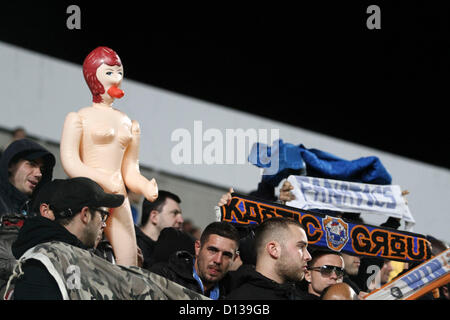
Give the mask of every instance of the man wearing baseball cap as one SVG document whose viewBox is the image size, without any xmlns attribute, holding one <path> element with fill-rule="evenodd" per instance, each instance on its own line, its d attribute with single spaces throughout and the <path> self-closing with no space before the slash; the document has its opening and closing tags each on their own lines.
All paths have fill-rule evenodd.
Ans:
<svg viewBox="0 0 450 320">
<path fill-rule="evenodd" d="M 55 180 L 46 185 L 46 189 L 51 190 L 51 194 L 45 194 L 47 204 L 39 207 L 41 215 L 26 220 L 12 249 L 14 256 L 18 259 L 28 250 L 39 244 L 54 241 L 60 241 L 84 249 L 92 248 L 96 240 L 103 231 L 109 214 L 108 209 L 120 206 L 124 200 L 124 195 L 107 194 L 94 180 L 82 177 L 63 180 Z M 14 299 L 52 299 L 62 299 L 61 293 L 55 280 L 45 266 L 39 261 L 30 259 L 23 266 L 23 276 L 17 280 L 14 291 Z M 53 215 L 54 220 L 49 219 L 46 213 Z"/>
</svg>

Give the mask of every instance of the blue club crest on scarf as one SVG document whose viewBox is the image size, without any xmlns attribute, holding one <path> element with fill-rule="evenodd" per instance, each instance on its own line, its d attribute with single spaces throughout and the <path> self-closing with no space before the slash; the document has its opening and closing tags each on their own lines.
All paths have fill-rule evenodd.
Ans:
<svg viewBox="0 0 450 320">
<path fill-rule="evenodd" d="M 261 143 L 255 143 L 252 148 L 247 161 L 260 168 L 264 168 L 264 171 L 262 180 L 276 187 L 282 180 L 292 174 L 309 176 L 323 178 L 364 183 L 386 185 L 391 184 L 392 178 L 378 158 L 374 156 L 364 157 L 349 161 L 338 157 L 330 153 L 315 149 L 307 149 L 301 144 L 297 146 L 289 143 L 284 143 L 282 139 L 275 141 L 271 147 Z"/>
</svg>

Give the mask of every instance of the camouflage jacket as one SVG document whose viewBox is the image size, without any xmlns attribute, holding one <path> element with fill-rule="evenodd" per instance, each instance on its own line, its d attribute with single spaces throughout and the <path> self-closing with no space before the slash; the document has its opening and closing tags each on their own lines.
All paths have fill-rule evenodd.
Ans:
<svg viewBox="0 0 450 320">
<path fill-rule="evenodd" d="M 61 292 L 63 299 L 78 300 L 209 300 L 208 298 L 147 270 L 137 267 L 126 267 L 112 264 L 88 251 L 59 241 L 53 241 L 40 244 L 30 249 L 21 256 L 14 268 L 14 272 L 9 281 L 8 286 L 14 285 L 15 281 L 23 274 L 22 265 L 29 259 L 35 259 L 41 262 L 56 281 Z"/>
</svg>

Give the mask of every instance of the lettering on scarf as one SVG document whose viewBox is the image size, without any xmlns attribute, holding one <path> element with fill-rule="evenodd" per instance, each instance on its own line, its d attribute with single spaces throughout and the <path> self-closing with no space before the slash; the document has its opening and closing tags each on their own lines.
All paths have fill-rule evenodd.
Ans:
<svg viewBox="0 0 450 320">
<path fill-rule="evenodd" d="M 269 202 L 233 193 L 229 205 L 220 207 L 221 220 L 242 225 L 259 224 L 265 220 L 274 217 L 282 217 L 294 219 L 302 223 L 306 230 L 309 245 L 328 248 L 335 251 L 366 256 L 375 256 L 400 261 L 423 261 L 431 257 L 429 243 L 423 235 L 364 224 L 354 224 L 336 216 L 331 216 Z"/>
</svg>

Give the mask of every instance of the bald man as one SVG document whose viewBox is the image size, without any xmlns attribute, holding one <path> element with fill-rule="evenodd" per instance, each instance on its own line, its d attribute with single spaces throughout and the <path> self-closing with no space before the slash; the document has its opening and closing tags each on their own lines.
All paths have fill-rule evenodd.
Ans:
<svg viewBox="0 0 450 320">
<path fill-rule="evenodd" d="M 359 300 L 358 296 L 356 293 L 348 284 L 344 283 L 337 283 L 328 287 L 322 292 L 322 296 L 321 299 L 324 300 Z"/>
</svg>

